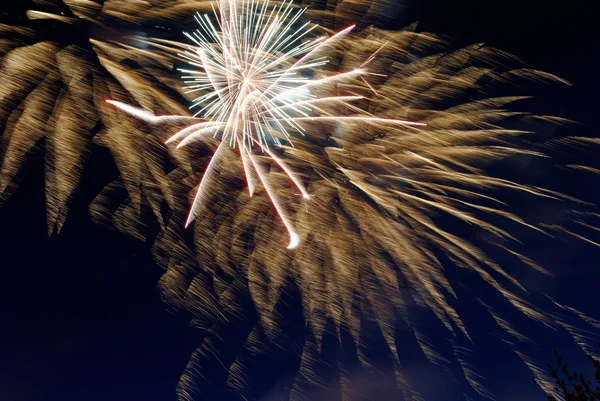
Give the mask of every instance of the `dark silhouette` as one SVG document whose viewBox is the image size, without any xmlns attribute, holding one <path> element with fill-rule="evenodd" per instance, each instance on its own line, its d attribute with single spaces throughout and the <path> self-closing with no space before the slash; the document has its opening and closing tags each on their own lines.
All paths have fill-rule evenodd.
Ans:
<svg viewBox="0 0 600 401">
<path fill-rule="evenodd" d="M 551 375 L 556 381 L 555 395 L 548 394 L 547 397 L 549 401 L 557 401 L 561 399 L 565 401 L 595 401 L 600 400 L 600 360 L 588 354 L 588 356 L 593 363 L 594 371 L 594 379 L 590 380 L 585 377 L 583 373 L 572 371 L 564 364 L 563 359 L 555 349 L 554 354 L 556 358 L 556 366 L 548 364 Z"/>
</svg>

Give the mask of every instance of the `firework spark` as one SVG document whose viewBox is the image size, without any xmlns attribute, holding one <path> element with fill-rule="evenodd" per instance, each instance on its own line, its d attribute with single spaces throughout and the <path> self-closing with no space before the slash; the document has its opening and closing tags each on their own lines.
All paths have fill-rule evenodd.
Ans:
<svg viewBox="0 0 600 401">
<path fill-rule="evenodd" d="M 185 35 L 198 46 L 194 53 L 187 51 L 181 56 L 200 70 L 184 69 L 187 93 L 203 93 L 193 100 L 192 108 L 201 108 L 196 114 L 206 120 L 183 129 L 171 137 L 167 142 L 180 141 L 178 148 L 208 137 L 218 137 L 221 142 L 205 171 L 186 222 L 186 227 L 193 221 L 198 205 L 203 199 L 218 160 L 222 155 L 223 143 L 238 148 L 251 197 L 254 191 L 251 166 L 261 182 L 290 236 L 289 249 L 297 248 L 300 239 L 253 152 L 256 147 L 271 157 L 301 192 L 304 199 L 309 199 L 309 195 L 303 183 L 287 165 L 269 149 L 270 145 L 292 144 L 292 133 L 304 134 L 303 121 L 332 121 L 356 123 L 395 124 L 423 126 L 423 123 L 374 117 L 366 114 L 355 116 L 322 115 L 327 106 L 360 100 L 364 96 L 350 95 L 319 96 L 319 93 L 337 83 L 359 78 L 372 88 L 363 77 L 369 74 L 367 66 L 381 49 L 372 54 L 358 68 L 317 79 L 310 79 L 310 72 L 326 64 L 328 60 L 323 54 L 331 44 L 347 35 L 355 26 L 350 26 L 327 38 L 323 36 L 303 41 L 317 26 L 307 22 L 300 25 L 300 20 L 306 9 L 296 9 L 291 0 L 271 6 L 268 1 L 255 1 L 221 0 L 213 15 L 218 22 L 217 27 L 208 15 L 197 14 L 196 19 L 201 29 Z M 108 102 L 135 116 L 150 122 L 162 119 L 117 101 Z"/>
</svg>

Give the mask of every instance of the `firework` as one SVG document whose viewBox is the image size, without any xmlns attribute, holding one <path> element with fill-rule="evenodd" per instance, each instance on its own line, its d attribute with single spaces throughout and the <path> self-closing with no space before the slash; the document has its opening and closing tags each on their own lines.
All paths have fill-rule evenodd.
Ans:
<svg viewBox="0 0 600 401">
<path fill-rule="evenodd" d="M 139 215 L 142 198 L 149 197 L 148 192 L 139 195 L 143 180 L 138 171 L 154 171 L 155 176 L 161 173 L 156 158 L 123 151 L 134 143 L 149 153 L 154 153 L 151 145 L 140 140 L 142 133 L 135 123 L 121 119 L 119 126 L 114 125 L 115 115 L 105 107 L 104 99 L 113 96 L 132 96 L 139 104 L 173 112 L 184 113 L 186 109 L 180 105 L 185 98 L 175 90 L 177 80 L 170 75 L 171 57 L 165 58 L 156 53 L 126 51 L 136 40 L 128 40 L 124 32 L 135 32 L 131 15 L 135 15 L 137 23 L 147 23 L 158 8 L 149 9 L 142 4 L 117 6 L 112 1 L 104 4 L 90 2 L 77 2 L 31 3 L 32 8 L 39 7 L 45 11 L 26 10 L 21 19 L 14 18 L 19 25 L 0 25 L 3 39 L 0 45 L 2 60 L 0 98 L 0 119 L 3 130 L 1 155 L 0 186 L 0 200 L 5 201 L 18 187 L 23 166 L 29 155 L 40 147 L 45 153 L 46 200 L 48 234 L 58 233 L 64 224 L 73 195 L 82 177 L 84 168 L 94 144 L 102 145 L 110 149 L 121 174 L 119 185 L 129 188 L 132 213 Z M 159 8 L 165 15 L 182 16 L 186 8 L 163 5 Z M 121 135 L 120 128 L 128 127 Z"/>
<path fill-rule="evenodd" d="M 504 253 L 541 277 L 550 273 L 519 251 L 519 237 L 557 235 L 560 229 L 546 220 L 521 217 L 519 204 L 561 204 L 584 210 L 586 205 L 558 192 L 487 173 L 489 165 L 512 159 L 546 160 L 543 150 L 524 141 L 533 137 L 529 127 L 537 121 L 562 122 L 558 118 L 529 116 L 509 109 L 522 96 L 490 96 L 499 81 L 534 78 L 565 83 L 554 76 L 526 69 L 508 70 L 500 66 L 516 62 L 506 55 L 480 45 L 447 54 L 431 53 L 443 43 L 434 35 L 366 29 L 352 38 L 352 53 L 343 40 L 329 50 L 328 56 L 337 63 L 324 65 L 324 76 L 359 65 L 380 49 L 370 67 L 379 74 L 367 86 L 360 80 L 340 83 L 335 91 L 360 95 L 362 111 L 371 115 L 419 122 L 426 125 L 346 124 L 339 117 L 324 126 L 314 121 L 303 123 L 303 135 L 294 135 L 294 146 L 284 146 L 285 163 L 305 185 L 311 201 L 305 202 L 290 196 L 289 176 L 267 152 L 264 160 L 276 168 L 263 172 L 275 196 L 289 201 L 289 218 L 303 243 L 291 255 L 277 250 L 284 235 L 267 210 L 265 197 L 249 197 L 238 182 L 244 167 L 225 163 L 219 173 L 220 184 L 211 186 L 212 205 L 203 205 L 193 229 L 193 249 L 188 248 L 179 224 L 188 219 L 187 205 L 182 203 L 156 244 L 156 256 L 168 267 L 160 285 L 169 303 L 193 311 L 196 324 L 207 332 L 180 383 L 179 394 L 183 399 L 210 398 L 214 371 L 226 371 L 228 388 L 249 397 L 253 394 L 255 363 L 282 348 L 301 349 L 297 375 L 290 385 L 292 399 L 309 398 L 329 380 L 339 381 L 343 398 L 360 399 L 360 391 L 354 392 L 351 371 L 379 365 L 367 351 L 376 334 L 365 335 L 365 328 L 374 321 L 388 348 L 398 385 L 408 399 L 419 399 L 421 390 L 406 373 L 399 349 L 398 326 L 405 326 L 427 360 L 450 371 L 459 371 L 478 396 L 492 397 L 477 369 L 470 331 L 461 314 L 460 302 L 469 299 L 480 304 L 493 320 L 504 343 L 529 368 L 539 386 L 550 392 L 548 378 L 537 364 L 526 329 L 513 324 L 514 314 L 494 308 L 499 295 L 516 311 L 542 327 L 569 330 L 546 299 L 521 283 L 523 271 L 503 268 L 491 255 Z M 338 360 L 339 378 L 327 378 L 327 364 L 323 362 L 324 345 L 331 336 L 341 343 L 351 343 L 357 362 Z M 300 341 L 293 342 L 286 295 L 298 289 L 306 330 Z M 447 277 L 464 270 L 478 278 L 465 294 L 460 283 Z M 224 350 L 231 346 L 241 350 L 233 355 Z M 425 313 L 432 315 L 425 323 L 420 316 Z M 445 335 L 430 338 L 432 330 Z M 465 230 L 477 232 L 468 239 Z M 336 106 L 326 112 L 344 110 Z"/>
<path fill-rule="evenodd" d="M 226 5 L 214 11 L 209 2 L 105 2 L 102 6 L 93 2 L 66 2 L 63 9 L 28 12 L 29 19 L 50 20 L 59 27 L 85 27 L 86 41 L 74 43 L 48 39 L 31 27 L 1 27 L 12 39 L 2 42 L 1 103 L 3 134 L 1 182 L 5 197 L 13 190 L 27 154 L 45 137 L 49 231 L 60 229 L 93 143 L 108 147 L 121 174 L 96 197 L 91 207 L 94 218 L 137 238 L 155 237 L 154 256 L 167 269 L 159 285 L 167 303 L 189 311 L 203 338 L 177 388 L 180 399 L 215 399 L 213 387 L 222 385 L 248 398 L 256 398 L 257 362 L 283 355 L 298 364 L 284 373 L 293 379 L 271 385 L 289 389 L 290 399 L 310 398 L 331 380 L 337 381 L 344 399 L 361 399 L 361 390 L 354 391 L 354 374 L 392 364 L 395 379 L 408 398 L 417 399 L 423 390 L 410 376 L 398 344 L 415 344 L 427 360 L 473 388 L 471 396 L 491 396 L 476 364 L 476 340 L 459 304 L 470 301 L 482 305 L 477 320 L 492 319 L 502 343 L 531 370 L 538 385 L 550 391 L 529 326 L 565 330 L 586 350 L 597 321 L 576 309 L 542 295 L 523 277 L 526 271 L 540 281 L 550 273 L 520 250 L 529 237 L 574 236 L 591 242 L 585 232 L 571 230 L 564 221 L 582 226 L 595 216 L 585 204 L 552 190 L 525 183 L 527 168 L 512 176 L 496 167 L 519 159 L 551 168 L 547 160 L 554 147 L 593 146 L 597 139 L 568 137 L 545 144 L 533 133 L 538 122 L 566 123 L 558 118 L 534 116 L 514 111 L 521 96 L 497 96 L 497 87 L 533 79 L 565 83 L 556 77 L 524 68 L 508 69 L 519 62 L 497 50 L 478 45 L 453 51 L 437 36 L 408 29 L 396 33 L 366 27 L 381 3 L 342 1 L 319 10 L 317 2 L 289 26 L 288 33 L 305 32 L 304 18 L 321 23 L 300 40 L 298 53 L 256 51 L 264 63 L 280 62 L 270 71 L 290 82 L 267 93 L 273 105 L 255 94 L 242 93 L 241 62 L 245 54 L 224 54 L 225 49 L 259 46 L 244 35 L 229 36 L 241 17 L 256 18 L 260 13 L 245 14 L 246 2 L 231 23 L 223 24 L 221 16 L 236 12 Z M 207 14 L 193 47 L 166 33 L 197 11 Z M 264 33 L 277 20 L 279 35 L 300 10 L 272 4 L 257 30 Z M 525 205 L 551 205 L 560 211 L 546 219 L 529 217 Z M 185 73 L 194 88 L 182 89 L 172 63 L 197 63 Z M 352 350 L 333 361 L 325 357 L 332 338 Z M 386 343 L 383 362 L 369 350 L 381 338 Z M 302 244 L 293 252 L 286 252 L 292 230 Z M 201 178 L 200 202 L 186 199 Z M 140 26 L 164 30 L 145 37 L 136 36 Z M 299 61 L 317 65 L 286 74 Z M 122 111 L 106 105 L 105 99 L 120 99 Z M 276 98 L 289 87 L 297 98 Z M 321 82 L 306 92 L 297 89 L 311 82 Z M 595 171 L 575 161 L 572 169 Z M 226 78 L 238 74 L 238 87 Z M 200 216 L 186 231 L 183 227 L 195 216 Z M 130 34 L 113 36 L 125 26 Z M 235 44 L 218 42 L 228 35 Z M 188 116 L 189 101 L 197 117 Z M 410 125 L 393 121 L 411 121 L 426 125 Z M 230 96 L 222 100 L 216 87 Z M 512 263 L 497 263 L 498 255 Z"/>
<path fill-rule="evenodd" d="M 326 39 L 322 36 L 302 42 L 316 27 L 307 22 L 296 28 L 306 9 L 297 10 L 291 1 L 271 6 L 268 2 L 223 0 L 215 11 L 219 30 L 207 15 L 197 14 L 196 20 L 202 29 L 186 36 L 198 46 L 195 51 L 182 54 L 193 65 L 201 70 L 182 70 L 186 75 L 188 93 L 203 93 L 193 101 L 192 108 L 201 108 L 196 114 L 205 120 L 181 130 L 170 138 L 167 143 L 180 140 L 178 148 L 206 137 L 219 137 L 220 143 L 205 171 L 186 222 L 186 227 L 194 218 L 199 204 L 209 189 L 209 182 L 223 153 L 222 147 L 227 143 L 238 148 L 250 195 L 254 194 L 255 180 L 252 169 L 259 178 L 290 236 L 289 249 L 297 248 L 300 240 L 252 150 L 256 147 L 271 157 L 297 187 L 305 200 L 309 195 L 303 184 L 286 164 L 269 149 L 269 143 L 280 147 L 284 144 L 292 145 L 291 132 L 304 134 L 303 121 L 315 122 L 322 120 L 357 124 L 361 123 L 422 126 L 422 123 L 375 117 L 364 112 L 357 116 L 342 116 L 325 114 L 332 105 L 360 100 L 364 96 L 350 95 L 319 96 L 326 88 L 341 82 L 359 78 L 369 85 L 364 76 L 368 75 L 367 67 L 381 48 L 354 69 L 321 78 L 311 79 L 305 74 L 328 63 L 322 53 L 352 30 L 354 26 L 346 28 Z M 107 101 L 139 118 L 144 118 L 146 112 L 116 101 Z"/>
</svg>

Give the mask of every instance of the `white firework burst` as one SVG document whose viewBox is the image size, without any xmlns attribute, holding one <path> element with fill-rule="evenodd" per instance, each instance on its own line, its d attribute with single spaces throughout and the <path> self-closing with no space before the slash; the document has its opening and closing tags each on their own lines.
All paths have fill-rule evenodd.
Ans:
<svg viewBox="0 0 600 401">
<path fill-rule="evenodd" d="M 262 184 L 290 236 L 289 250 L 298 247 L 300 238 L 279 202 L 255 154 L 256 151 L 266 154 L 281 168 L 300 191 L 304 199 L 309 199 L 309 194 L 302 182 L 282 159 L 271 150 L 270 146 L 293 146 L 292 135 L 304 135 L 303 122 L 330 121 L 377 124 L 425 125 L 421 123 L 375 117 L 353 106 L 354 115 L 331 114 L 331 106 L 339 104 L 345 105 L 364 98 L 356 94 L 327 94 L 327 89 L 342 81 L 359 79 L 376 93 L 363 77 L 369 73 L 367 67 L 379 50 L 354 69 L 314 80 L 310 72 L 328 63 L 327 57 L 323 55 L 331 43 L 347 35 L 355 26 L 350 26 L 329 37 L 308 37 L 318 26 L 301 20 L 305 10 L 296 8 L 290 0 L 272 5 L 269 1 L 245 0 L 221 0 L 213 9 L 214 17 L 207 14 L 195 15 L 200 29 L 191 34 L 184 33 L 197 47 L 180 55 L 195 69 L 182 69 L 188 93 L 197 92 L 201 95 L 193 100 L 192 109 L 199 109 L 194 116 L 199 120 L 173 135 L 167 142 L 180 141 L 177 148 L 212 137 L 221 140 L 205 171 L 186 222 L 186 226 L 192 222 L 209 186 L 208 182 L 227 145 L 238 149 L 250 195 L 254 194 L 255 184 L 254 172 Z M 108 102 L 137 117 L 152 122 L 178 116 L 156 117 L 143 110 L 112 100 Z"/>
</svg>

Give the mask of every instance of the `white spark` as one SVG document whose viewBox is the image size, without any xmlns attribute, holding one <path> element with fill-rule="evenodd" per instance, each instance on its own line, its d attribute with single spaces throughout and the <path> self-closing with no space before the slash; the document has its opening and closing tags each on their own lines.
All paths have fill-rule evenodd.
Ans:
<svg viewBox="0 0 600 401">
<path fill-rule="evenodd" d="M 291 168 L 269 148 L 269 143 L 279 146 L 290 143 L 292 134 L 303 134 L 302 121 L 329 121 L 340 122 L 398 124 L 419 126 L 425 124 L 368 115 L 348 116 L 320 115 L 321 110 L 310 106 L 345 103 L 360 100 L 362 96 L 336 96 L 318 97 L 313 91 L 341 81 L 359 78 L 366 82 L 362 76 L 369 74 L 364 66 L 371 62 L 385 44 L 374 53 L 359 68 L 318 79 L 309 79 L 305 73 L 327 63 L 327 57 L 317 56 L 331 44 L 349 34 L 355 26 L 347 27 L 332 36 L 301 40 L 317 27 L 309 22 L 303 24 L 299 22 L 305 10 L 296 8 L 291 0 L 287 0 L 271 6 L 268 0 L 220 0 L 214 9 L 214 20 L 208 15 L 195 15 L 201 29 L 186 35 L 197 47 L 180 55 L 200 70 L 183 69 L 187 93 L 200 92 L 200 96 L 194 99 L 191 108 L 200 110 L 194 115 L 196 123 L 177 132 L 166 143 L 180 141 L 177 148 L 211 137 L 220 139 L 221 143 L 209 163 L 200 184 L 186 222 L 186 226 L 192 222 L 206 192 L 226 141 L 233 147 L 238 147 L 250 196 L 254 194 L 255 182 L 251 169 L 255 172 L 290 235 L 289 249 L 296 248 L 301 241 L 285 211 L 280 204 L 265 172 L 252 152 L 255 148 L 268 155 L 285 173 L 300 191 L 305 200 L 310 197 L 304 185 Z M 149 123 L 176 120 L 177 116 L 155 116 L 151 113 L 116 101 L 107 100 L 112 104 L 128 113 Z"/>
</svg>

